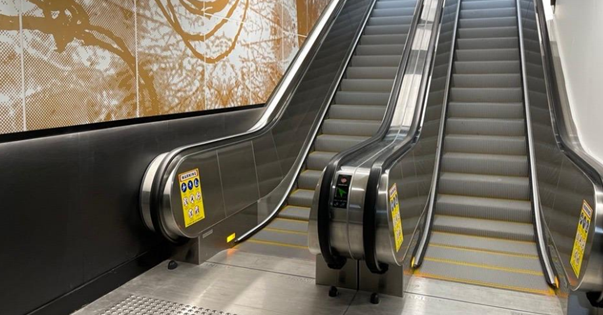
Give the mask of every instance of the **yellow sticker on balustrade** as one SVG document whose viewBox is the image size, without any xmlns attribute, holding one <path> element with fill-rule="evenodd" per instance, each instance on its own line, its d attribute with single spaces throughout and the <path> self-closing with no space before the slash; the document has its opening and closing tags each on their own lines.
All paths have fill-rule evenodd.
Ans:
<svg viewBox="0 0 603 315">
<path fill-rule="evenodd" d="M 178 175 L 181 198 L 185 227 L 188 227 L 204 219 L 205 217 L 201 184 L 200 177 L 198 168 Z"/>
<path fill-rule="evenodd" d="M 570 259 L 570 264 L 576 276 L 579 277 L 584 254 L 588 236 L 593 211 L 589 204 L 584 200 L 582 206 L 581 212 L 571 256 Z"/>
<path fill-rule="evenodd" d="M 396 252 L 398 252 L 403 242 L 403 234 L 402 223 L 401 219 L 399 201 L 398 196 L 397 185 L 394 183 L 389 191 L 389 203 L 391 214 L 393 226 L 394 238 L 395 242 Z"/>
</svg>

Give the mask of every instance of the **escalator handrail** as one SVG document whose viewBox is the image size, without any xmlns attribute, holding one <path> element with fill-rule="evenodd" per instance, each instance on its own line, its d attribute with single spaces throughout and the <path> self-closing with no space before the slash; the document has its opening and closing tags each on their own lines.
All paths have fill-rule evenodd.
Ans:
<svg viewBox="0 0 603 315">
<path fill-rule="evenodd" d="M 571 112 L 565 112 L 562 107 L 561 94 L 554 63 L 548 28 L 545 15 L 544 4 L 539 0 L 534 0 L 534 9 L 536 16 L 540 47 L 543 67 L 544 79 L 546 87 L 548 103 L 550 112 L 551 125 L 554 135 L 555 141 L 560 151 L 590 180 L 595 188 L 595 193 L 603 191 L 603 164 L 587 152 L 572 128 L 566 124 L 565 115 L 571 116 Z M 601 206 L 595 195 L 595 203 L 592 216 L 593 218 L 597 217 L 597 212 Z M 594 298 L 599 302 L 603 299 L 603 292 Z M 588 277 L 585 271 L 581 279 Z M 591 244 L 596 244 L 594 239 Z"/>
<path fill-rule="evenodd" d="M 547 240 L 545 236 L 544 225 L 541 208 L 540 196 L 538 188 L 532 122 L 530 107 L 529 90 L 527 79 L 527 74 L 526 55 L 523 30 L 523 18 L 521 4 L 520 0 L 516 0 L 517 20 L 519 42 L 521 73 L 521 77 L 525 118 L 525 125 L 528 161 L 529 180 L 533 220 L 533 227 L 534 233 L 537 243 L 538 256 L 544 272 L 544 276 L 547 283 L 554 288 L 558 288 L 559 283 L 558 278 L 553 268 Z"/>
<path fill-rule="evenodd" d="M 548 28 L 543 4 L 541 0 L 534 0 L 535 9 L 540 40 L 540 45 L 544 61 L 543 65 L 549 103 L 549 107 L 552 113 L 551 120 L 557 144 L 560 150 L 583 172 L 587 175 L 592 182 L 598 186 L 603 188 L 603 164 L 587 152 L 577 136 L 572 136 L 573 133 L 566 124 L 561 99 L 553 58 Z"/>
<path fill-rule="evenodd" d="M 166 229 L 160 217 L 159 212 L 161 207 L 163 191 L 170 176 L 170 167 L 178 156 L 189 150 L 195 150 L 201 152 L 236 144 L 261 135 L 269 131 L 282 114 L 288 102 L 289 96 L 302 78 L 317 52 L 328 34 L 331 27 L 348 0 L 332 0 L 324 10 L 293 60 L 266 103 L 265 110 L 254 126 L 245 132 L 233 135 L 201 142 L 183 146 L 174 149 L 157 157 L 161 159 L 151 175 L 145 173 L 153 179 L 149 181 L 148 194 L 140 194 L 140 208 L 147 207 L 154 227 L 165 239 L 175 243 L 181 243 L 185 241 L 181 238 L 172 236 Z"/>
<path fill-rule="evenodd" d="M 409 59 L 413 41 L 422 11 L 424 0 L 417 0 L 411 23 L 405 43 L 403 54 L 400 62 L 398 68 L 388 102 L 386 106 L 386 111 L 380 127 L 374 135 L 365 141 L 339 153 L 334 156 L 324 170 L 320 186 L 318 205 L 317 218 L 318 241 L 321 253 L 325 261 L 331 268 L 338 269 L 342 267 L 345 262 L 341 257 L 334 253 L 330 243 L 330 194 L 333 181 L 336 173 L 341 165 L 361 153 L 363 149 L 381 140 L 386 136 L 393 118 L 395 107 Z M 370 266 L 381 274 L 386 266 Z"/>
</svg>

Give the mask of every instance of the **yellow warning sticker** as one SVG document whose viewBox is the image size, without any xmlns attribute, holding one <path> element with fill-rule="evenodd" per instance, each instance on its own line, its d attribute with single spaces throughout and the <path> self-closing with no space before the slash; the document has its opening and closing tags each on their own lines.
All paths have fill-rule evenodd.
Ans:
<svg viewBox="0 0 603 315">
<path fill-rule="evenodd" d="M 395 242 L 396 252 L 398 252 L 403 242 L 403 234 L 402 223 L 401 219 L 399 201 L 398 196 L 397 185 L 394 183 L 389 191 L 389 203 L 391 214 L 393 226 L 394 238 Z"/>
<path fill-rule="evenodd" d="M 205 216 L 199 170 L 195 169 L 190 171 L 185 172 L 178 175 L 178 179 L 180 188 L 185 227 L 188 227 L 204 219 Z"/>
<path fill-rule="evenodd" d="M 584 254 L 593 211 L 589 204 L 584 200 L 582 206 L 581 212 L 571 256 L 570 260 L 570 264 L 576 276 L 579 277 L 580 272 Z"/>
</svg>

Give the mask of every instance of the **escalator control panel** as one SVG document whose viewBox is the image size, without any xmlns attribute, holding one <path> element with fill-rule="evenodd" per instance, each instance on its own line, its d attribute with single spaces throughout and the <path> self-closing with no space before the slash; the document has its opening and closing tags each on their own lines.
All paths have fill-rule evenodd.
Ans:
<svg viewBox="0 0 603 315">
<path fill-rule="evenodd" d="M 335 187 L 335 192 L 332 203 L 332 206 L 336 208 L 347 208 L 349 191 L 351 180 L 352 175 L 339 175 Z"/>
</svg>

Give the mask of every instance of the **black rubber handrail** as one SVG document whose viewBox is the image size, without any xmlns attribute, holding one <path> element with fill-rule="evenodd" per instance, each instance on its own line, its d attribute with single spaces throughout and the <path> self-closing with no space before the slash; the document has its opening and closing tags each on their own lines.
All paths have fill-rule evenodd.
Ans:
<svg viewBox="0 0 603 315">
<path fill-rule="evenodd" d="M 357 156 L 367 147 L 382 140 L 386 135 L 389 129 L 395 109 L 398 95 L 402 86 L 402 82 L 408 63 L 412 49 L 412 44 L 423 7 L 424 0 L 417 0 L 412 21 L 405 44 L 404 50 L 386 109 L 382 123 L 376 134 L 367 140 L 339 153 L 333 157 L 325 169 L 320 186 L 317 216 L 317 228 L 319 245 L 323 258 L 329 267 L 333 269 L 340 269 L 345 265 L 346 259 L 338 255 L 331 246 L 330 239 L 330 225 L 331 221 L 330 210 L 330 198 L 331 188 L 336 172 L 342 164 Z M 387 264 L 370 264 L 371 272 L 380 273 L 384 273 L 387 269 Z"/>
</svg>

